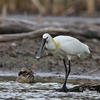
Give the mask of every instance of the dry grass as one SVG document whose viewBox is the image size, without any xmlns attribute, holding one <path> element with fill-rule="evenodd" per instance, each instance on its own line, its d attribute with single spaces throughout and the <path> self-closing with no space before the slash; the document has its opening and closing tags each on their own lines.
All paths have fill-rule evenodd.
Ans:
<svg viewBox="0 0 100 100">
<path fill-rule="evenodd" d="M 100 11 L 100 0 L 0 0 L 0 11 L 2 14 L 9 13 L 7 12 L 12 13 L 28 13 L 32 14 L 32 13 L 36 14 L 39 13 L 45 15 L 50 15 L 48 14 L 55 15 L 78 15 L 84 13 L 82 12 L 86 13 L 84 14 L 95 15 L 93 14 L 99 11 Z"/>
</svg>

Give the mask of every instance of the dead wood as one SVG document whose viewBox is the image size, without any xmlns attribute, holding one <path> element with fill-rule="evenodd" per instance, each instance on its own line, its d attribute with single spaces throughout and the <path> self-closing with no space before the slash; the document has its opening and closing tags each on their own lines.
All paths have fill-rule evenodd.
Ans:
<svg viewBox="0 0 100 100">
<path fill-rule="evenodd" d="M 0 22 L 0 34 L 8 34 L 17 33 L 28 32 L 33 31 L 33 27 L 35 24 L 25 20 L 9 19 L 2 19 L 1 17 Z"/>
<path fill-rule="evenodd" d="M 21 33 L 11 34 L 7 35 L 9 34 L 1 35 L 0 36 L 0 42 L 3 42 L 15 40 L 26 38 L 34 38 L 39 37 L 44 33 L 48 32 L 49 34 L 49 31 L 52 35 L 53 34 L 61 32 L 62 33 L 66 33 L 70 32 L 66 29 L 62 28 L 56 28 L 51 27 L 47 28 L 42 28 L 38 30 L 30 32 L 24 33 L 19 34 Z M 55 33 L 51 33 L 52 32 L 53 32 Z"/>
<path fill-rule="evenodd" d="M 89 24 L 89 25 L 85 23 L 74 23 L 66 24 L 58 22 L 58 24 L 55 23 L 57 22 L 52 22 L 52 23 L 48 21 L 48 23 L 42 22 L 44 23 L 32 22 L 24 20 L 12 19 L 2 19 L 1 17 L 0 22 L 0 34 L 4 34 L 2 35 L 0 35 L 0 41 L 10 41 L 19 39 L 28 38 L 32 38 L 40 36 L 44 33 L 47 32 L 51 34 L 57 35 L 60 34 L 66 34 L 67 32 L 67 35 L 71 35 L 75 36 L 75 35 L 79 36 L 83 36 L 89 38 L 96 38 L 100 39 L 100 32 L 99 34 L 100 29 L 98 25 L 94 24 Z M 56 33 L 53 33 L 54 32 Z"/>
<path fill-rule="evenodd" d="M 91 74 L 99 70 L 100 68 L 96 68 L 88 72 L 88 74 Z"/>
<path fill-rule="evenodd" d="M 82 92 L 86 90 L 93 91 L 95 91 L 100 92 L 100 85 L 96 85 L 88 84 L 84 84 L 82 85 L 76 86 L 72 88 L 68 89 L 67 93 L 68 92 Z"/>
</svg>

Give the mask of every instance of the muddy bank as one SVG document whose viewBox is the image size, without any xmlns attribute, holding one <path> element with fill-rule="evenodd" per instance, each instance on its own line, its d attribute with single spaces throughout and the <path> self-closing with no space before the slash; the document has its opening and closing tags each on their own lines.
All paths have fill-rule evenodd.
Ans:
<svg viewBox="0 0 100 100">
<path fill-rule="evenodd" d="M 30 67 L 36 72 L 47 72 L 60 73 L 64 73 L 64 68 L 63 63 L 60 57 L 58 57 L 59 55 L 54 56 L 53 54 L 50 54 L 46 49 L 43 54 L 44 57 L 42 59 L 38 60 L 35 59 L 35 56 L 39 48 L 41 40 L 41 38 L 37 38 L 35 39 L 25 39 L 17 41 L 10 42 L 0 43 L 0 70 L 3 71 L 8 71 L 12 72 L 12 71 L 16 72 L 23 67 Z M 87 56 L 83 56 L 83 57 L 79 59 L 80 58 L 74 57 L 72 60 L 72 69 L 71 74 L 78 75 L 90 75 L 92 74 L 99 75 L 100 69 L 99 71 L 100 59 L 100 52 L 99 54 L 100 46 L 100 40 L 93 39 L 89 39 L 85 38 L 84 43 L 85 43 L 91 48 L 92 52 L 92 57 Z M 97 70 L 92 73 L 90 72 L 96 69 L 97 67 Z M 49 55 L 51 56 L 46 56 L 45 58 L 45 55 Z M 80 41 L 82 37 L 83 40 L 82 36 L 80 39 L 79 37 Z"/>
<path fill-rule="evenodd" d="M 39 82 L 37 82 L 33 84 L 23 84 L 16 82 L 15 81 L 15 77 L 1 77 L 0 75 L 0 99 L 7 99 L 9 100 L 14 99 L 12 100 L 16 99 L 21 100 L 19 99 L 25 100 L 30 99 L 34 100 L 39 99 L 47 100 L 48 99 L 62 100 L 66 100 L 67 98 L 73 100 L 77 99 L 78 100 L 82 99 L 89 100 L 99 100 L 100 98 L 100 93 L 99 93 L 95 91 L 89 91 L 87 88 L 85 91 L 81 92 L 70 92 L 66 93 L 62 92 L 57 92 L 56 89 L 61 88 L 62 83 L 55 82 L 57 81 L 55 79 L 53 82 L 47 81 L 42 80 L 45 79 L 43 77 L 41 81 L 40 79 Z M 77 85 L 69 83 L 66 85 L 70 88 L 74 88 L 73 87 L 77 86 Z"/>
<path fill-rule="evenodd" d="M 63 63 L 59 55 L 54 55 L 49 52 L 46 49 L 43 53 L 43 58 L 39 60 L 37 60 L 36 61 L 35 56 L 39 48 L 41 41 L 41 37 L 36 37 L 38 38 L 24 39 L 11 41 L 5 42 L 0 42 L 0 70 L 5 72 L 7 71 L 12 73 L 13 72 L 17 73 L 22 67 L 27 67 L 31 68 L 34 72 L 43 72 L 60 74 L 64 74 L 64 68 Z M 78 35 L 74 35 L 69 33 L 68 35 L 71 36 L 73 36 L 77 38 L 81 41 L 87 44 L 91 49 L 92 57 L 85 55 L 80 58 L 74 57 L 72 60 L 72 69 L 71 74 L 74 75 L 88 75 L 99 76 L 100 70 L 99 65 L 100 67 L 100 39 L 94 38 L 89 38 L 85 36 Z M 99 25 L 98 23 L 98 27 L 90 26 L 92 25 L 87 23 L 93 23 L 97 24 L 95 22 L 88 20 L 91 22 L 86 23 L 86 20 L 84 26 L 81 26 L 84 24 L 76 24 L 76 22 L 72 21 L 73 22 L 69 23 L 66 22 L 70 22 L 67 20 L 65 23 L 65 20 L 58 20 L 58 19 L 54 21 L 56 22 L 56 21 L 63 24 L 60 25 L 66 25 L 66 24 L 70 26 L 68 27 L 64 27 L 67 28 L 73 32 L 75 31 L 79 33 L 80 35 L 80 33 L 89 32 L 84 29 L 88 30 L 93 27 L 95 30 L 98 29 L 96 32 L 99 33 Z M 52 21 L 53 23 L 54 19 L 52 19 L 46 18 L 46 20 L 42 19 L 42 21 L 38 21 L 38 24 L 48 21 L 47 23 Z M 86 25 L 89 27 L 84 27 Z M 38 25 L 36 26 L 40 27 Z M 90 31 L 89 31 L 90 33 L 92 32 Z M 78 26 L 81 25 L 80 27 Z M 95 31 L 94 32 L 95 34 Z"/>
</svg>

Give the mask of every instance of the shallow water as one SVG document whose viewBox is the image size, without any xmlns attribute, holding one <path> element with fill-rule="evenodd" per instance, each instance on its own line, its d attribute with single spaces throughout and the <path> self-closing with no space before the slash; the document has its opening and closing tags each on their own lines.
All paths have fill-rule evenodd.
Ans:
<svg viewBox="0 0 100 100">
<path fill-rule="evenodd" d="M 24 84 L 16 82 L 15 79 L 15 77 L 7 76 L 5 77 L 1 76 L 0 79 L 0 100 L 68 100 L 66 99 L 71 100 L 100 100 L 100 93 L 98 93 L 94 91 L 89 91 L 87 90 L 83 92 L 78 93 L 72 92 L 65 93 L 61 92 L 58 92 L 54 89 L 57 89 L 61 87 L 62 85 L 61 83 L 45 82 L 38 82 L 33 84 L 29 84 L 25 83 Z M 74 86 L 76 85 L 68 84 L 67 84 L 69 88 Z"/>
</svg>

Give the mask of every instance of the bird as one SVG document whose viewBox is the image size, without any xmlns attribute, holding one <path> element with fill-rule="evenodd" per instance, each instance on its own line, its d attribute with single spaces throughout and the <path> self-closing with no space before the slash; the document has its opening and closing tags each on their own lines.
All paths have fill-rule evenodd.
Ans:
<svg viewBox="0 0 100 100">
<path fill-rule="evenodd" d="M 71 71 L 71 60 L 73 56 L 77 56 L 79 57 L 84 54 L 87 53 L 85 54 L 90 54 L 90 50 L 88 46 L 87 45 L 83 43 L 79 40 L 76 38 L 70 36 L 62 35 L 56 36 L 53 38 L 50 34 L 46 33 L 44 33 L 42 37 L 42 40 L 40 48 L 36 55 L 36 59 L 40 59 L 42 55 L 42 51 L 45 45 L 46 49 L 47 49 L 55 54 L 59 54 L 62 58 L 65 69 L 65 79 L 63 85 L 59 90 L 59 91 L 63 92 L 67 92 L 68 90 L 67 86 L 66 85 L 68 77 Z M 68 60 L 68 65 L 66 61 Z"/>
</svg>

